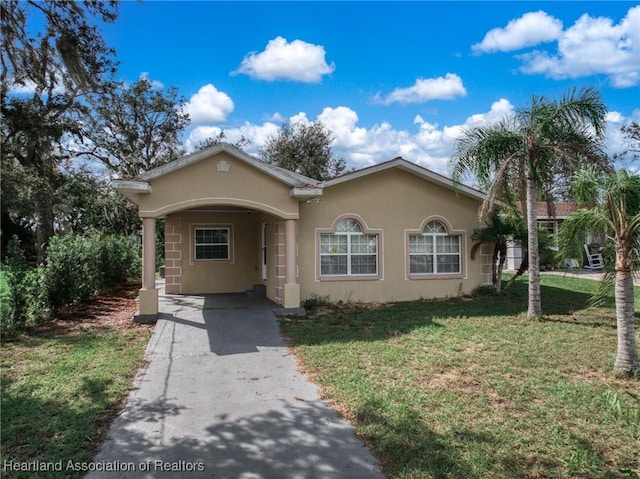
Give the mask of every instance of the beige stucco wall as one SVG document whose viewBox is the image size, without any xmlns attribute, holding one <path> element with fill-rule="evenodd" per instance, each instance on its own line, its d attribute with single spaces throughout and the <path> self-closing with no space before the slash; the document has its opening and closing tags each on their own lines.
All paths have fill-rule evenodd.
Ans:
<svg viewBox="0 0 640 479">
<path fill-rule="evenodd" d="M 168 216 L 167 220 L 173 224 L 179 223 L 173 232 L 165 235 L 165 243 L 180 242 L 181 260 L 174 260 L 171 267 L 167 266 L 165 272 L 167 276 L 179 276 L 182 294 L 188 294 L 244 292 L 252 288 L 254 284 L 262 283 L 261 274 L 260 246 L 261 226 L 259 213 L 190 212 L 180 212 Z M 195 261 L 193 254 L 194 243 L 193 228 L 197 226 L 230 227 L 232 247 L 230 260 Z"/>
<path fill-rule="evenodd" d="M 151 194 L 139 194 L 136 202 L 139 206 L 139 216 L 161 217 L 174 212 L 195 207 L 211 205 L 231 205 L 244 207 L 266 212 L 280 217 L 296 219 L 298 215 L 298 201 L 290 197 L 290 187 L 225 152 L 221 152 L 212 157 L 184 167 L 168 174 L 148 181 L 152 190 Z"/>
<path fill-rule="evenodd" d="M 284 255 L 284 245 L 278 245 L 277 226 L 281 220 L 274 216 L 255 211 L 250 213 L 198 212 L 183 211 L 166 216 L 165 246 L 166 266 L 165 272 L 167 292 L 174 294 L 230 293 L 249 291 L 254 285 L 263 284 L 266 288 L 266 296 L 280 305 L 282 292 L 277 289 L 279 285 L 278 280 L 284 277 L 283 265 L 278 265 L 278 259 Z M 198 262 L 193 260 L 193 230 L 195 226 L 230 226 L 232 230 L 232 247 L 233 257 L 231 261 L 220 261 Z M 262 224 L 266 225 L 267 270 L 266 279 L 262 276 Z"/>
<path fill-rule="evenodd" d="M 324 189 L 320 203 L 301 203 L 298 230 L 299 253 L 298 257 L 299 277 L 302 301 L 313 295 L 328 296 L 332 300 L 375 302 L 380 301 L 393 301 L 452 296 L 471 291 L 474 287 L 487 281 L 487 269 L 481 267 L 485 258 L 479 255 L 474 261 L 470 259 L 471 240 L 470 235 L 479 225 L 477 217 L 479 202 L 427 181 L 409 173 L 396 169 L 388 169 Z M 369 229 L 381 230 L 381 251 L 379 255 L 379 266 L 383 267 L 381 280 L 338 280 L 326 281 L 318 278 L 317 229 L 330 228 L 338 216 L 351 213 L 362 219 Z M 419 228 L 425 219 L 432 216 L 444 217 L 455 230 L 464 230 L 465 248 L 463 260 L 465 264 L 465 277 L 452 279 L 408 279 L 406 265 L 405 230 Z"/>
<path fill-rule="evenodd" d="M 395 167 L 325 188 L 319 202 L 300 202 L 290 196 L 290 187 L 249 165 L 223 152 L 209 159 L 190 165 L 150 181 L 152 194 L 139 194 L 140 216 L 167 216 L 167 292 L 188 294 L 240 292 L 251 289 L 254 284 L 265 284 L 268 299 L 281 304 L 283 296 L 285 270 L 284 219 L 298 219 L 297 275 L 303 300 L 315 295 L 327 296 L 334 301 L 395 301 L 458 295 L 490 280 L 490 268 L 485 249 L 474 261 L 470 259 L 471 234 L 479 225 L 477 217 L 479 202 Z M 380 278 L 326 280 L 318 275 L 318 230 L 331 228 L 337 219 L 346 215 L 362 220 L 364 227 L 378 233 L 380 240 L 379 260 Z M 441 218 L 463 237 L 463 276 L 452 278 L 411 279 L 407 275 L 406 230 L 418 230 L 428 218 Z M 232 228 L 233 258 L 229 261 L 196 262 L 193 258 L 193 229 L 195 225 L 227 225 Z M 262 279 L 262 224 L 267 224 L 267 280 Z M 221 212 L 225 205 L 251 208 L 250 212 Z M 212 211 L 189 211 L 189 208 L 208 207 Z M 221 161 L 229 168 L 218 168 Z"/>
</svg>

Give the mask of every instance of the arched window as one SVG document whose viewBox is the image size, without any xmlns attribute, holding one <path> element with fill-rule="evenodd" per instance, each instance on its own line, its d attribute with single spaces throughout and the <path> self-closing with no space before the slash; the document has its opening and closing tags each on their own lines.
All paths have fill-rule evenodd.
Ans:
<svg viewBox="0 0 640 479">
<path fill-rule="evenodd" d="M 320 276 L 369 275 L 378 275 L 378 235 L 365 233 L 361 224 L 355 219 L 349 218 L 340 221 L 336 226 L 334 232 L 320 234 Z"/>
<path fill-rule="evenodd" d="M 458 274 L 462 273 L 461 248 L 461 235 L 451 235 L 442 222 L 434 220 L 427 223 L 421 234 L 409 234 L 409 274 Z"/>
</svg>

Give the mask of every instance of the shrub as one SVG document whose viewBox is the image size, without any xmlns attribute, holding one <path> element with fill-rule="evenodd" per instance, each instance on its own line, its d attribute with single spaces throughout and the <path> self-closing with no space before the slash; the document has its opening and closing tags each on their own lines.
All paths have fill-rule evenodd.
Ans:
<svg viewBox="0 0 640 479">
<path fill-rule="evenodd" d="M 49 296 L 45 286 L 45 269 L 41 266 L 27 271 L 23 278 L 21 287 L 24 298 L 24 308 L 22 312 L 24 321 L 27 326 L 33 326 L 41 323 L 50 317 L 50 309 Z"/>
<path fill-rule="evenodd" d="M 89 238 L 71 234 L 60 237 L 53 237 L 47 250 L 47 264 L 45 278 L 46 287 L 51 305 L 55 309 L 68 304 L 87 299 L 98 290 L 98 286 L 102 281 L 100 277 L 102 273 L 95 265 L 96 255 Z"/>
<path fill-rule="evenodd" d="M 47 251 L 47 266 L 45 276 L 45 283 L 51 305 L 56 308 L 88 299 L 98 291 L 107 289 L 122 283 L 131 277 L 140 275 L 140 260 L 136 245 L 127 238 L 119 236 L 102 236 L 98 234 L 84 236 L 68 235 L 53 238 Z"/>
<path fill-rule="evenodd" d="M 103 283 L 102 288 L 109 288 L 126 282 L 129 278 L 139 276 L 141 269 L 141 259 L 136 247 L 129 238 L 121 236 L 104 237 L 101 242 L 101 261 L 103 277 Z"/>
<path fill-rule="evenodd" d="M 30 268 L 26 261 L 18 239 L 15 235 L 9 242 L 6 261 L 3 266 L 2 275 L 0 282 L 2 307 L 1 308 L 1 324 L 3 333 L 12 333 L 24 327 L 38 324 L 49 315 L 49 305 L 47 292 L 44 283 L 44 271 L 43 267 Z"/>
<path fill-rule="evenodd" d="M 7 256 L 0 278 L 0 325 L 4 333 L 12 333 L 26 326 L 36 325 L 49 317 L 50 313 L 64 306 L 88 299 L 97 292 L 123 283 L 133 277 L 139 277 L 141 269 L 141 261 L 137 244 L 125 237 L 119 236 L 102 237 L 99 233 L 83 236 L 70 234 L 60 237 L 53 237 L 47 251 L 47 267 L 30 268 L 27 264 L 17 238 L 13 238 L 8 245 Z"/>
<path fill-rule="evenodd" d="M 307 313 L 312 313 L 317 311 L 320 309 L 330 307 L 334 304 L 330 301 L 329 296 L 312 295 L 307 299 L 302 302 L 303 307 Z"/>
<path fill-rule="evenodd" d="M 482 284 L 477 286 L 472 290 L 471 295 L 474 296 L 489 296 L 496 295 L 496 291 L 494 287 L 492 285 L 486 284 Z"/>
<path fill-rule="evenodd" d="M 14 298 L 12 289 L 10 283 L 8 267 L 4 267 L 0 272 L 0 329 L 4 332 L 11 332 L 15 329 L 14 318 L 15 320 L 14 311 L 15 311 L 14 304 Z"/>
</svg>

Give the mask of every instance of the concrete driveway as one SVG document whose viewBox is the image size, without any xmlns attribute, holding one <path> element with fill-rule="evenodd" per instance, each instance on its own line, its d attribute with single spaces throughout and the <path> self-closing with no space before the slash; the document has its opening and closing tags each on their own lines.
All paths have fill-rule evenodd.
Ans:
<svg viewBox="0 0 640 479">
<path fill-rule="evenodd" d="M 355 437 L 353 428 L 341 419 L 319 398 L 317 389 L 299 371 L 282 338 L 273 312 L 274 304 L 264 299 L 250 299 L 242 295 L 162 297 L 160 306 L 162 313 L 147 351 L 149 365 L 139 377 L 125 409 L 112 426 L 107 439 L 92 466 L 98 469 L 88 474 L 88 478 L 175 478 L 292 479 L 383 479 L 374 459 L 360 440 Z"/>
</svg>

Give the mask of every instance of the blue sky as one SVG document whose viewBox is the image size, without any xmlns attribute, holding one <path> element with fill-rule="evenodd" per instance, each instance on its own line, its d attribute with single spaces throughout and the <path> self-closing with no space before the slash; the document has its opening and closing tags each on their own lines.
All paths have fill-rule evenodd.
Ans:
<svg viewBox="0 0 640 479">
<path fill-rule="evenodd" d="M 629 2 L 178 2 L 147 1 L 122 3 L 117 23 L 102 28 L 107 42 L 118 51 L 121 77 L 132 80 L 144 75 L 161 87 L 177 86 L 193 121 L 183 138 L 189 149 L 203 138 L 223 130 L 231 142 L 243 135 L 252 141 L 247 151 L 257 155 L 268 136 L 275 134 L 283 121 L 322 121 L 335 133 L 334 152 L 346 159 L 351 167 L 361 167 L 400 156 L 444 174 L 459 129 L 497 120 L 515 108 L 528 105 L 533 94 L 558 98 L 569 88 L 591 86 L 599 88 L 609 109 L 609 147 L 613 150 L 619 146 L 618 128 L 633 119 L 640 121 L 640 4 Z"/>
</svg>

